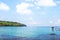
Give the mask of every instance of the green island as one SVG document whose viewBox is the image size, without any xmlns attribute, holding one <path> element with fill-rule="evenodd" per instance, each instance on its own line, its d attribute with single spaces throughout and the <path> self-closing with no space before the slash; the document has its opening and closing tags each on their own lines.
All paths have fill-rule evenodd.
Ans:
<svg viewBox="0 0 60 40">
<path fill-rule="evenodd" d="M 27 26 L 24 24 L 16 22 L 6 21 L 0 21 L 0 26 Z"/>
</svg>

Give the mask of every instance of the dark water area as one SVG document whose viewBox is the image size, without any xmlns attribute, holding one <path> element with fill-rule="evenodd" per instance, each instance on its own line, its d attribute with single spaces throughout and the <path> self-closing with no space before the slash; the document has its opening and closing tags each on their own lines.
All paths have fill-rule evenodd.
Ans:
<svg viewBox="0 0 60 40">
<path fill-rule="evenodd" d="M 60 28 L 59 26 L 55 26 L 54 29 L 54 31 L 52 31 L 50 26 L 29 26 L 27 27 L 0 27 L 0 40 L 60 40 L 60 32 L 59 28 Z"/>
<path fill-rule="evenodd" d="M 48 35 L 50 34 L 44 35 L 45 34 L 41 35 L 40 35 L 36 37 L 26 38 L 28 37 L 21 37 L 15 36 L 7 35 L 0 37 L 0 40 L 60 40 L 60 35 Z"/>
</svg>

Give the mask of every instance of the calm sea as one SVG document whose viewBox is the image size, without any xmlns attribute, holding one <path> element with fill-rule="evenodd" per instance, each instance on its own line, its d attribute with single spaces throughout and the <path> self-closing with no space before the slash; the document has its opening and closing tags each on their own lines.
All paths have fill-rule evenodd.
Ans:
<svg viewBox="0 0 60 40">
<path fill-rule="evenodd" d="M 6 35 L 17 36 L 30 38 L 33 37 L 38 37 L 42 35 L 48 35 L 52 33 L 51 27 L 49 26 L 33 26 L 21 27 L 13 27 L 7 26 L 9 27 L 0 27 L 0 35 Z M 60 34 L 59 28 L 60 28 L 59 26 L 55 26 L 54 31 L 55 34 Z"/>
</svg>

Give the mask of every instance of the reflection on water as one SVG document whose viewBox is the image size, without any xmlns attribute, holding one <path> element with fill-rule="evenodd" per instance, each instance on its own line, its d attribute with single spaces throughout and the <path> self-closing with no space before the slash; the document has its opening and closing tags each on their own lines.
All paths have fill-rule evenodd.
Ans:
<svg viewBox="0 0 60 40">
<path fill-rule="evenodd" d="M 57 36 L 54 35 L 52 36 L 49 35 L 51 32 L 52 34 L 51 27 L 46 26 L 48 27 L 45 27 L 41 26 L 43 27 L 39 26 L 30 26 L 32 27 L 29 26 L 27 27 L 0 27 L 0 33 L 1 37 L 5 36 L 12 37 L 14 36 L 21 37 L 33 38 L 31 37 L 41 39 L 45 40 L 42 38 L 45 38 L 47 40 L 46 38 L 48 37 L 48 39 L 52 39 L 50 38 L 55 39 L 56 38 L 59 37 L 60 31 L 55 30 L 54 33 L 58 34 L 57 35 Z M 52 37 L 56 37 L 55 38 L 54 38 Z M 56 27 L 55 26 L 55 28 L 56 28 Z"/>
</svg>

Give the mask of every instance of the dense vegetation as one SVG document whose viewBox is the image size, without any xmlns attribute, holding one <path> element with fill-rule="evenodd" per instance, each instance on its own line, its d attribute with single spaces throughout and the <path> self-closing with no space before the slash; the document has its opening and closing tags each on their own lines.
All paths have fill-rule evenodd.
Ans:
<svg viewBox="0 0 60 40">
<path fill-rule="evenodd" d="M 0 26 L 25 26 L 27 25 L 23 24 L 16 22 L 4 21 L 0 21 Z"/>
</svg>

